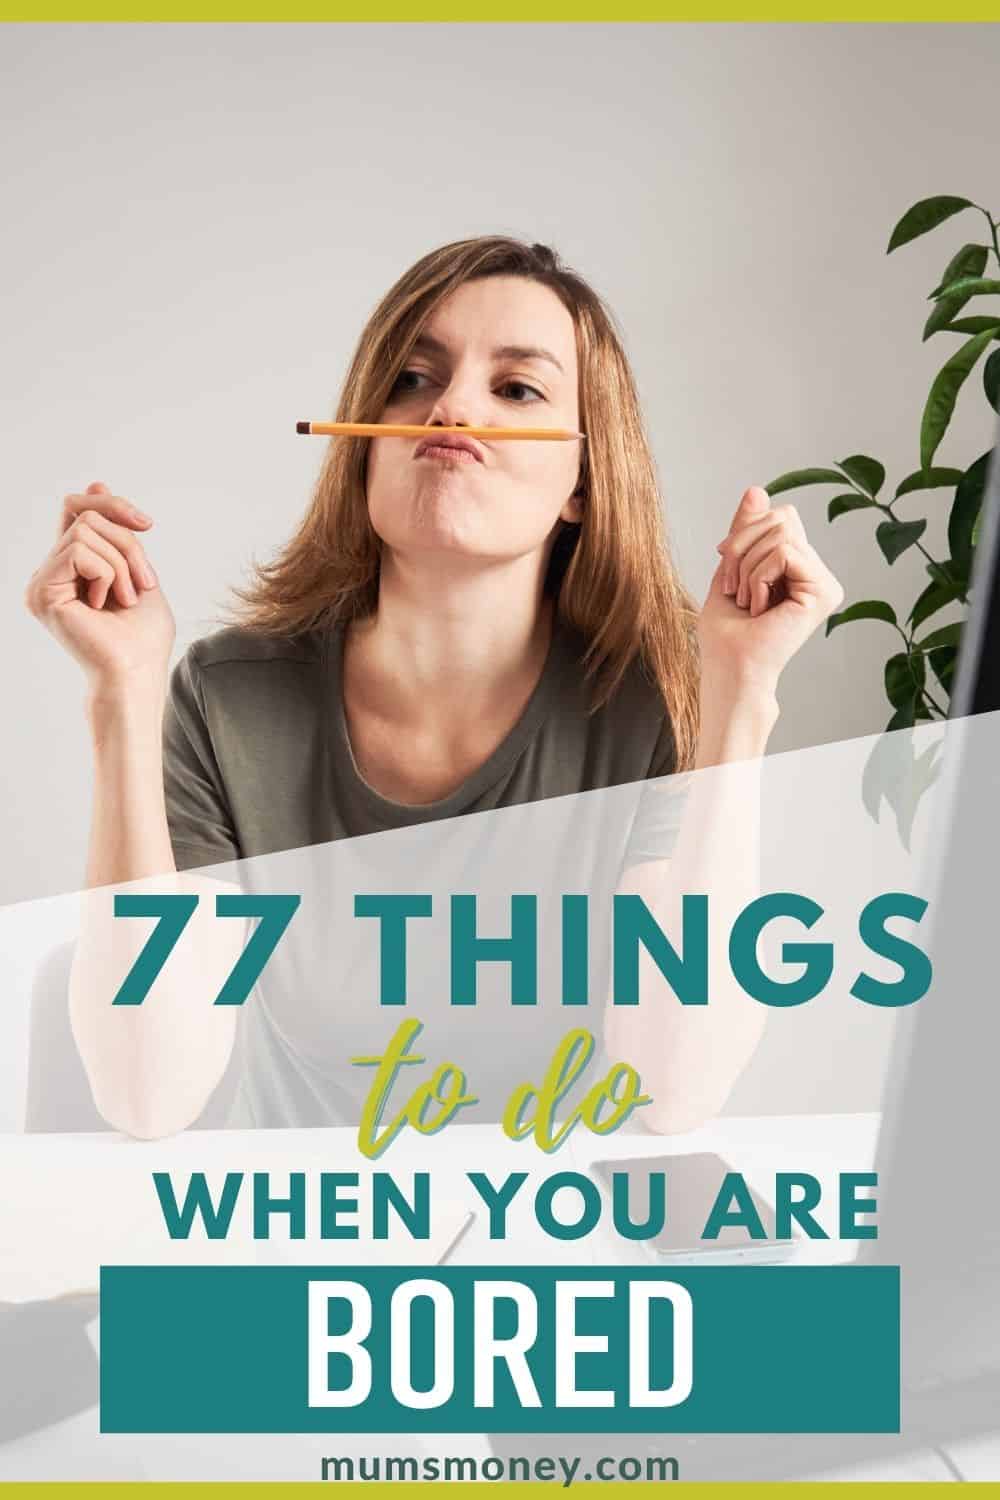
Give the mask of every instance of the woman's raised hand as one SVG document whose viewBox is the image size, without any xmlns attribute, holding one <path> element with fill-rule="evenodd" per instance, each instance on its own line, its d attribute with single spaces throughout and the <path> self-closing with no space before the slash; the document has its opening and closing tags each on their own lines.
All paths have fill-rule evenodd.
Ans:
<svg viewBox="0 0 1000 1500">
<path fill-rule="evenodd" d="M 172 613 L 136 533 L 150 529 L 151 519 L 101 483 L 93 483 L 84 493 L 67 495 L 64 501 L 56 544 L 30 579 L 26 592 L 26 606 L 84 668 L 95 690 L 126 688 L 133 682 L 160 688 L 165 679 L 175 632 Z"/>
<path fill-rule="evenodd" d="M 838 608 L 845 595 L 842 586 L 809 543 L 800 516 L 793 505 L 772 506 L 767 490 L 755 485 L 744 492 L 725 539 L 717 546 L 721 557 L 697 624 L 704 670 L 721 680 L 752 682 L 771 693 L 783 668 L 822 621 Z"/>
</svg>

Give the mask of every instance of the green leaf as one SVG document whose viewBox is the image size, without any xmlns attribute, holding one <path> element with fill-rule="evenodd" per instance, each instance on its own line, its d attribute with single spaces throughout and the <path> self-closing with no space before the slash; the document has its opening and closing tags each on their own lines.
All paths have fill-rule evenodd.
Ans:
<svg viewBox="0 0 1000 1500">
<path fill-rule="evenodd" d="M 931 579 L 945 587 L 956 586 L 963 591 L 968 577 L 956 568 L 950 558 L 940 564 L 932 560 L 927 562 L 926 570 Z"/>
<path fill-rule="evenodd" d="M 950 299 L 959 296 L 966 298 L 976 295 L 988 295 L 1000 293 L 1000 280 L 975 276 L 959 278 L 934 294 L 927 300 L 936 300 L 940 298 Z"/>
<path fill-rule="evenodd" d="M 987 400 L 996 411 L 1000 413 L 1000 349 L 992 353 L 987 360 L 983 372 L 983 384 Z"/>
<path fill-rule="evenodd" d="M 934 455 L 950 421 L 960 389 L 980 356 L 992 337 L 991 333 L 985 332 L 970 339 L 962 345 L 941 369 L 934 381 L 923 412 L 920 439 L 920 456 L 922 468 L 929 469 Z"/>
<path fill-rule="evenodd" d="M 931 230 L 957 213 L 968 207 L 974 207 L 970 200 L 952 196 L 937 196 L 921 200 L 911 206 L 894 227 L 887 249 L 887 254 Z"/>
<path fill-rule="evenodd" d="M 842 486 L 844 476 L 840 471 L 830 469 L 811 468 L 786 472 L 765 486 L 768 493 L 772 496 L 793 488 L 823 483 L 835 483 Z"/>
<path fill-rule="evenodd" d="M 924 590 L 915 603 L 909 617 L 910 626 L 915 630 L 934 613 L 959 598 L 959 591 L 954 585 L 944 586 L 937 582 L 932 582 Z"/>
<path fill-rule="evenodd" d="M 889 799 L 895 813 L 898 831 L 904 847 L 909 851 L 913 825 L 921 797 L 938 776 L 940 767 L 936 760 L 940 747 L 940 742 L 929 745 L 921 755 L 913 758 L 908 775 L 896 794 Z M 919 717 L 926 716 L 922 710 Z M 912 744 L 910 750 L 912 757 Z"/>
<path fill-rule="evenodd" d="M 957 647 L 960 642 L 964 622 L 954 622 L 935 631 L 914 646 L 914 650 L 925 653 L 946 646 L 953 646 Z"/>
<path fill-rule="evenodd" d="M 865 508 L 876 508 L 876 503 L 866 496 L 852 492 L 834 497 L 828 504 L 828 521 L 832 521 L 842 514 L 854 510 Z"/>
<path fill-rule="evenodd" d="M 828 637 L 832 630 L 842 624 L 860 620 L 880 620 L 894 625 L 898 622 L 894 609 L 886 602 L 878 600 L 865 600 L 857 603 L 838 613 L 831 614 L 827 620 L 825 633 Z"/>
<path fill-rule="evenodd" d="M 886 732 L 892 731 L 903 728 L 910 728 L 914 725 L 915 719 L 916 694 L 912 699 L 896 710 L 886 726 Z"/>
<path fill-rule="evenodd" d="M 927 522 L 922 519 L 904 522 L 893 520 L 883 521 L 876 529 L 876 539 L 888 563 L 892 564 L 902 553 L 915 544 L 926 528 Z"/>
<path fill-rule="evenodd" d="M 894 498 L 899 498 L 911 492 L 940 487 L 952 487 L 958 484 L 963 476 L 963 471 L 954 468 L 938 467 L 925 470 L 915 471 L 902 480 L 895 492 Z"/>
<path fill-rule="evenodd" d="M 958 653 L 957 649 L 953 647 L 943 647 L 930 653 L 928 658 L 932 669 L 945 692 L 950 696 L 951 692 Z"/>
<path fill-rule="evenodd" d="M 853 484 L 867 495 L 876 497 L 885 479 L 885 470 L 882 464 L 869 456 L 859 454 L 837 461 Z"/>
<path fill-rule="evenodd" d="M 936 332 L 953 328 L 956 316 L 969 300 L 969 294 L 958 294 L 960 295 L 943 297 L 936 302 L 924 326 L 922 334 L 922 343 Z"/>
<path fill-rule="evenodd" d="M 1000 336 L 1000 319 L 990 317 L 983 315 L 978 315 L 956 320 L 945 325 L 947 331 L 952 331 L 970 335 L 978 334 L 992 329 L 999 338 Z"/>
<path fill-rule="evenodd" d="M 890 749 L 893 743 L 882 734 L 876 740 L 866 760 L 862 775 L 862 799 L 867 811 L 874 822 L 878 823 L 882 799 L 884 795 L 884 785 Z"/>
<path fill-rule="evenodd" d="M 948 543 L 952 561 L 967 574 L 971 568 L 973 528 L 981 506 L 991 453 L 987 452 L 974 462 L 965 473 L 957 487 L 948 522 Z"/>
<path fill-rule="evenodd" d="M 909 848 L 913 822 L 923 794 L 939 774 L 940 741 L 932 743 L 918 756 L 914 756 L 914 735 L 885 734 L 878 737 L 866 761 L 862 776 L 862 799 L 873 821 L 878 822 L 883 798 L 888 802 L 895 815 L 899 835 L 905 848 Z M 908 705 L 895 713 L 888 727 L 893 729 L 908 728 L 909 709 Z M 924 719 L 932 717 L 924 702 L 915 700 L 913 708 L 915 718 Z"/>
<path fill-rule="evenodd" d="M 930 295 L 932 299 L 936 297 L 952 282 L 960 278 L 971 277 L 980 277 L 987 263 L 989 250 L 987 246 L 969 243 L 965 245 L 951 258 L 938 286 Z"/>
<path fill-rule="evenodd" d="M 922 689 L 925 679 L 925 669 L 923 657 L 918 654 L 911 657 L 905 650 L 889 658 L 885 665 L 884 673 L 885 691 L 890 703 L 896 708 L 903 706 Z"/>
</svg>

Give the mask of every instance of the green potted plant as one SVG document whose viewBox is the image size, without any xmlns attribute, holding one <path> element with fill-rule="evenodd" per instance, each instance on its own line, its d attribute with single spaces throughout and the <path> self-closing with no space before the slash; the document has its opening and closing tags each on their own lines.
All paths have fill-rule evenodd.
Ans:
<svg viewBox="0 0 1000 1500">
<path fill-rule="evenodd" d="M 1000 296 L 1000 219 L 965 197 L 939 196 L 917 201 L 897 222 L 888 241 L 887 255 L 970 209 L 984 215 L 986 243 L 966 242 L 952 256 L 928 299 L 933 305 L 923 328 L 923 340 L 947 333 L 962 339 L 935 376 L 921 415 L 918 467 L 901 479 L 888 499 L 884 464 L 867 454 L 854 454 L 827 467 L 797 469 L 781 474 L 766 487 L 772 496 L 804 486 L 835 486 L 837 491 L 827 503 L 828 520 L 865 513 L 875 522 L 874 539 L 889 567 L 905 554 L 922 558 L 921 588 L 903 620 L 889 602 L 879 599 L 857 600 L 827 620 L 826 634 L 847 623 L 877 620 L 894 631 L 893 647 L 884 665 L 884 688 L 891 711 L 886 730 L 912 730 L 919 722 L 947 718 L 956 659 L 968 603 L 983 495 L 992 448 L 961 468 L 934 463 L 962 390 L 981 361 L 981 390 L 993 412 L 1000 411 L 1000 348 L 989 352 L 990 343 L 1000 342 L 1000 312 L 966 313 L 968 306 L 981 307 L 980 299 Z M 905 737 L 909 750 L 906 775 L 900 775 L 898 736 L 878 740 L 867 765 L 863 790 L 868 809 L 877 820 L 883 795 L 892 804 L 903 841 L 908 846 L 917 800 L 936 773 L 936 743 L 915 755 L 912 734 Z M 907 496 L 940 491 L 949 505 L 946 557 L 934 557 L 922 541 L 928 520 L 899 505 Z M 963 610 L 962 618 L 937 626 L 932 618 L 951 605 Z"/>
</svg>

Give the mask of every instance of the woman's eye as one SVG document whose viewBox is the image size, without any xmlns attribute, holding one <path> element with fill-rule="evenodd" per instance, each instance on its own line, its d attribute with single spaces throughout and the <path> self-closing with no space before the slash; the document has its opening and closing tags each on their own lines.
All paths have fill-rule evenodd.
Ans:
<svg viewBox="0 0 1000 1500">
<path fill-rule="evenodd" d="M 529 397 L 539 400 L 545 400 L 544 396 L 535 388 L 522 381 L 514 380 L 506 382 L 500 389 L 509 392 L 529 392 Z M 520 404 L 526 404 L 523 397 L 519 395 L 514 395 L 509 398 Z"/>
<path fill-rule="evenodd" d="M 521 380 L 510 380 L 505 382 L 498 388 L 501 394 L 518 404 L 528 404 L 534 401 L 545 399 L 544 395 L 534 387 Z M 431 381 L 432 377 L 426 372 L 413 369 L 404 369 L 398 375 L 392 388 L 392 396 L 404 396 L 424 389 L 420 382 Z"/>
<path fill-rule="evenodd" d="M 417 382 L 421 379 L 431 378 L 426 373 L 411 369 L 404 369 L 397 377 L 392 389 L 393 393 L 406 394 L 421 389 Z"/>
</svg>

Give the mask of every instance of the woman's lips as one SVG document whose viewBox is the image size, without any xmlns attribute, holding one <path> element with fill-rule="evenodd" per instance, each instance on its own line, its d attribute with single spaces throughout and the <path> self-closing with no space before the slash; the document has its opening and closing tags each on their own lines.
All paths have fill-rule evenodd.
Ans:
<svg viewBox="0 0 1000 1500">
<path fill-rule="evenodd" d="M 419 454 L 419 458 L 430 458 L 442 461 L 469 463 L 478 463 L 479 461 L 476 455 L 467 449 L 453 446 L 435 445 L 428 445 Z"/>
</svg>

